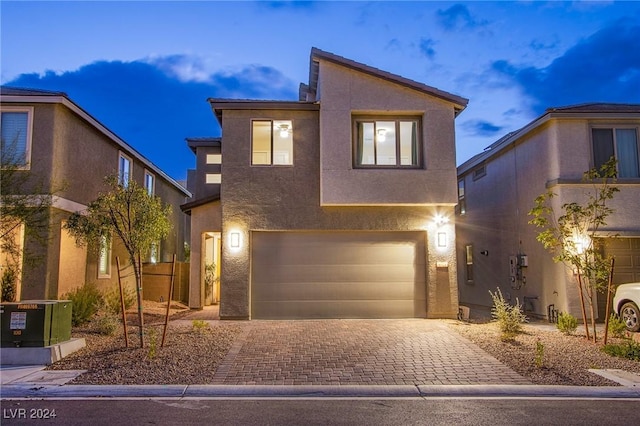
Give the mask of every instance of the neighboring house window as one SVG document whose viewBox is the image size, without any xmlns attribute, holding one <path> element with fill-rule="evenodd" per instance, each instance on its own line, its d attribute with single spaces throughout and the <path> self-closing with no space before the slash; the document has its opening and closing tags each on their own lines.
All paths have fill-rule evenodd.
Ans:
<svg viewBox="0 0 640 426">
<path fill-rule="evenodd" d="M 473 180 L 476 180 L 481 178 L 485 176 L 486 174 L 486 167 L 484 164 L 480 166 L 473 171 Z"/>
<path fill-rule="evenodd" d="M 127 187 L 131 176 L 131 158 L 122 153 L 119 153 L 119 161 L 118 178 L 119 184 L 124 185 L 122 186 Z"/>
<path fill-rule="evenodd" d="M 612 157 L 617 158 L 617 178 L 636 178 L 640 177 L 638 138 L 638 133 L 637 128 L 592 128 L 592 135 L 594 162 L 594 167 L 599 168 Z"/>
<path fill-rule="evenodd" d="M 465 188 L 465 183 L 464 179 L 462 179 L 458 181 L 458 211 L 460 215 L 464 215 L 466 212 Z"/>
<path fill-rule="evenodd" d="M 466 281 L 468 282 L 472 282 L 474 278 L 473 273 L 473 245 L 470 244 L 465 246 L 465 251 Z"/>
<path fill-rule="evenodd" d="M 0 121 L 1 135 L 1 144 L 0 146 L 3 157 L 3 164 L 5 161 L 9 164 L 23 168 L 29 168 L 31 149 L 31 139 L 32 115 L 33 109 L 29 108 L 3 108 Z"/>
<path fill-rule="evenodd" d="M 111 240 L 104 235 L 101 239 L 99 252 L 98 259 L 98 278 L 109 278 L 111 274 L 111 253 L 112 249 L 111 244 Z"/>
<path fill-rule="evenodd" d="M 160 254 L 160 244 L 159 242 L 155 242 L 151 244 L 151 245 L 149 253 L 149 262 L 153 263 L 157 263 L 159 262 Z"/>
<path fill-rule="evenodd" d="M 292 120 L 252 120 L 252 154 L 251 165 L 293 165 L 293 151 Z"/>
<path fill-rule="evenodd" d="M 419 136 L 420 122 L 419 118 L 393 118 L 389 117 L 381 118 L 355 117 L 354 122 L 355 140 L 354 153 L 354 167 L 392 167 L 417 168 L 421 166 L 420 138 Z"/>
<path fill-rule="evenodd" d="M 145 188 L 149 196 L 150 195 L 154 195 L 155 191 L 155 176 L 146 170 L 145 169 L 144 184 Z"/>
</svg>

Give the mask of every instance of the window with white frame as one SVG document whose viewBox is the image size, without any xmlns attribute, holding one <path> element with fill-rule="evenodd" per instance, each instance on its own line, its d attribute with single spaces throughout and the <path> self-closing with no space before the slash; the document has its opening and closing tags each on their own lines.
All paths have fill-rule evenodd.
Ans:
<svg viewBox="0 0 640 426">
<path fill-rule="evenodd" d="M 152 174 L 147 170 L 145 170 L 144 177 L 144 184 L 146 191 L 148 195 L 154 195 L 155 191 L 155 176 Z"/>
<path fill-rule="evenodd" d="M 102 236 L 100 241 L 100 245 L 98 255 L 98 278 L 110 278 L 111 274 L 111 251 L 112 253 L 111 239 L 106 236 Z"/>
<path fill-rule="evenodd" d="M 17 108 L 11 107 L 2 107 L 0 120 L 1 138 L 0 146 L 2 154 L 2 161 L 3 167 L 10 164 L 12 167 L 29 168 L 31 152 L 31 139 L 33 108 L 27 108 L 21 107 Z"/>
<path fill-rule="evenodd" d="M 252 153 L 251 164 L 264 166 L 293 165 L 293 128 L 291 120 L 252 120 Z"/>
<path fill-rule="evenodd" d="M 640 178 L 640 168 L 638 127 L 610 127 L 608 128 L 592 128 L 592 138 L 594 162 L 594 167 L 599 168 L 612 157 L 616 158 L 617 162 L 617 178 Z"/>
<path fill-rule="evenodd" d="M 421 139 L 420 135 L 421 121 L 418 117 L 359 117 L 354 117 L 354 167 L 361 168 L 379 167 L 384 168 L 419 168 L 422 164 Z"/>
<path fill-rule="evenodd" d="M 131 171 L 132 163 L 131 158 L 124 154 L 125 153 L 120 152 L 119 157 L 118 180 L 119 184 L 125 187 L 128 187 L 128 184 L 131 178 Z"/>
</svg>

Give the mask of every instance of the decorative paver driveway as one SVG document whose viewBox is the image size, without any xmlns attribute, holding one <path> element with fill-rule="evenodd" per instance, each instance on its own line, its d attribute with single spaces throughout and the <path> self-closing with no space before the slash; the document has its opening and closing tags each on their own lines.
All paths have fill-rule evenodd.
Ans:
<svg viewBox="0 0 640 426">
<path fill-rule="evenodd" d="M 445 323 L 435 320 L 408 319 L 404 320 L 316 320 L 294 321 L 253 321 L 245 327 L 244 333 L 236 342 L 216 372 L 213 384 L 246 385 L 250 384 L 283 385 L 313 384 L 324 385 L 386 385 L 409 384 L 421 385 L 462 384 L 532 384 L 530 382 L 469 341 L 448 329 Z"/>
</svg>

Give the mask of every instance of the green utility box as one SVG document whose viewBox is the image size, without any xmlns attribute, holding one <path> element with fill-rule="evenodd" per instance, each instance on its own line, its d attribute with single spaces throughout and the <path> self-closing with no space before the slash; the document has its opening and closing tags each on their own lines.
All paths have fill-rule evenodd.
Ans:
<svg viewBox="0 0 640 426">
<path fill-rule="evenodd" d="M 44 347 L 70 340 L 71 336 L 72 302 L 68 300 L 30 300 L 18 302 L 0 304 L 1 330 L 1 347 Z"/>
</svg>

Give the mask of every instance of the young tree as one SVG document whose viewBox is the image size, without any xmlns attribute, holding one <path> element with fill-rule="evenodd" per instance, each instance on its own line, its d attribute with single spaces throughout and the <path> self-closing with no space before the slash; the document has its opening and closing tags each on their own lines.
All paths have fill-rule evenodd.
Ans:
<svg viewBox="0 0 640 426">
<path fill-rule="evenodd" d="M 167 236 L 171 229 L 171 223 L 169 219 L 171 212 L 171 205 L 163 206 L 159 197 L 148 194 L 146 190 L 134 181 L 130 181 L 124 185 L 120 183 L 117 175 L 106 178 L 110 191 L 99 195 L 95 201 L 91 202 L 85 212 L 75 212 L 69 219 L 65 227 L 75 239 L 78 244 L 99 248 L 104 239 L 109 241 L 114 233 L 122 243 L 128 255 L 128 260 L 133 268 L 135 276 L 138 310 L 140 346 L 144 347 L 142 294 L 142 282 L 141 257 L 146 255 L 151 249 L 153 245 Z"/>
<path fill-rule="evenodd" d="M 589 304 L 594 343 L 596 339 L 595 314 L 593 303 L 593 291 L 603 290 L 608 282 L 611 260 L 605 257 L 597 243 L 597 234 L 601 227 L 606 226 L 606 220 L 614 211 L 607 204 L 620 189 L 612 185 L 616 183 L 616 161 L 613 157 L 598 169 L 591 169 L 583 174 L 583 182 L 591 184 L 592 188 L 586 195 L 586 200 L 583 204 L 576 202 L 566 203 L 561 206 L 561 215 L 557 218 L 550 202 L 555 195 L 550 191 L 537 197 L 534 206 L 529 215 L 534 217 L 529 223 L 543 229 L 537 234 L 537 239 L 553 256 L 555 262 L 562 262 L 575 272 L 577 289 L 580 297 L 582 314 L 587 338 L 589 340 L 589 331 L 584 300 Z"/>
<path fill-rule="evenodd" d="M 16 143 L 7 143 L 2 139 L 0 154 L 0 250 L 5 258 L 5 262 L 2 279 L 2 301 L 15 301 L 17 287 L 22 268 L 36 265 L 41 259 L 37 252 L 37 246 L 45 246 L 48 240 L 49 222 L 49 212 L 52 202 L 52 198 L 61 188 L 51 190 L 51 186 L 47 186 L 38 177 L 34 175 L 31 168 L 26 168 L 24 158 L 17 154 Z M 35 244 L 30 248 L 28 244 L 22 244 L 16 237 L 22 228 L 25 241 L 30 241 Z"/>
</svg>

